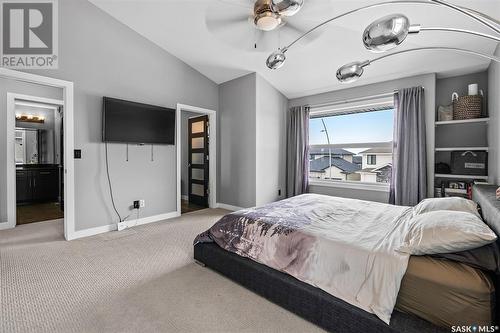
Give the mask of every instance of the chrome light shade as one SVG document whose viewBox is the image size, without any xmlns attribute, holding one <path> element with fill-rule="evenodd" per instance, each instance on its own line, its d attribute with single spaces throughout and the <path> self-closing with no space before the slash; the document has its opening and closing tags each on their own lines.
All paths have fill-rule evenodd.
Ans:
<svg viewBox="0 0 500 333">
<path fill-rule="evenodd" d="M 408 18 L 401 14 L 392 14 L 377 20 L 372 23 L 364 30 L 363 37 L 363 43 L 366 48 L 374 52 L 383 52 L 391 49 L 402 43 L 406 38 L 410 29 L 410 22 Z"/>
<path fill-rule="evenodd" d="M 357 61 L 344 65 L 337 70 L 336 76 L 339 81 L 343 83 L 350 83 L 355 81 L 359 79 L 362 75 L 364 71 L 364 67 L 370 64 L 370 61 L 366 61 L 362 62 Z"/>
<path fill-rule="evenodd" d="M 278 49 L 278 50 L 272 53 L 267 59 L 266 64 L 269 69 L 277 69 L 281 67 L 284 63 L 286 59 L 285 53 L 287 49 Z"/>
<path fill-rule="evenodd" d="M 283 16 L 292 16 L 296 14 L 302 7 L 304 3 L 304 0 L 272 0 L 271 5 L 272 10 L 276 13 Z"/>
</svg>

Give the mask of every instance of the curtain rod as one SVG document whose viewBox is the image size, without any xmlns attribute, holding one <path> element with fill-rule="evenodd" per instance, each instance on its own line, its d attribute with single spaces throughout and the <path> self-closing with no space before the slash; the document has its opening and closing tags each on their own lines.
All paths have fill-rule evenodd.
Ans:
<svg viewBox="0 0 500 333">
<path fill-rule="evenodd" d="M 366 96 L 355 98 L 343 100 L 339 100 L 330 102 L 315 104 L 307 104 L 306 106 L 310 108 L 316 108 L 323 107 L 332 106 L 350 103 L 362 101 L 379 98 L 388 97 L 393 96 L 393 95 L 398 93 L 398 89 L 396 89 L 391 92 L 389 92 L 377 94 Z M 421 88 L 424 89 L 424 87 Z"/>
<path fill-rule="evenodd" d="M 377 94 L 366 96 L 355 98 L 343 100 L 338 100 L 330 102 L 316 104 L 312 104 L 306 105 L 310 108 L 316 108 L 330 106 L 345 104 L 362 101 L 367 100 L 392 96 L 395 93 L 397 93 L 397 90 L 392 91 L 394 92 L 389 92 L 385 93 Z"/>
</svg>

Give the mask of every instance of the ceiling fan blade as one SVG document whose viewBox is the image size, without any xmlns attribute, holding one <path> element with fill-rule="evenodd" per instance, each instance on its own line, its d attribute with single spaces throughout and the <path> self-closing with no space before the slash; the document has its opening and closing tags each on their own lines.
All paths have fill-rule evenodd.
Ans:
<svg viewBox="0 0 500 333">
<path fill-rule="evenodd" d="M 254 1 L 250 0 L 216 0 L 219 2 L 223 4 L 231 5 L 241 7 L 253 9 L 254 5 Z"/>
<path fill-rule="evenodd" d="M 212 19 L 207 19 L 206 22 L 208 28 L 213 31 L 223 29 L 231 29 L 235 27 L 235 25 L 248 25 L 248 15 L 242 15 L 233 17 L 228 18 Z"/>
</svg>

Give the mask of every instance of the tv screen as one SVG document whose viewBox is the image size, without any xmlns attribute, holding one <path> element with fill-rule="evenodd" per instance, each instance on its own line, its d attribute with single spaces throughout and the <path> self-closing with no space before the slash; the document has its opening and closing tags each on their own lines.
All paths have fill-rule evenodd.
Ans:
<svg viewBox="0 0 500 333">
<path fill-rule="evenodd" d="M 104 97 L 103 120 L 103 140 L 106 142 L 116 142 L 146 144 L 166 144 L 173 145 L 175 142 L 175 110 L 173 109 L 138 103 L 108 97 Z"/>
</svg>

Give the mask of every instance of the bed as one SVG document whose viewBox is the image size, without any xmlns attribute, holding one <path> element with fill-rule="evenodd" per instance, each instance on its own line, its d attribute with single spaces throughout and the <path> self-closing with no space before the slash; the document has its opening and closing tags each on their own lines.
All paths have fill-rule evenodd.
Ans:
<svg viewBox="0 0 500 333">
<path fill-rule="evenodd" d="M 409 258 L 399 254 L 381 243 L 397 246 L 397 237 L 390 236 L 404 231 L 408 208 L 366 202 L 342 200 L 335 204 L 341 217 L 354 221 L 349 239 L 334 232 L 328 236 L 329 240 L 318 242 L 316 238 L 306 239 L 299 235 L 285 250 L 270 258 L 263 249 L 274 244 L 266 244 L 266 238 L 252 239 L 253 247 L 245 247 L 245 233 L 238 238 L 236 248 L 228 248 L 227 244 L 234 244 L 233 231 L 237 233 L 242 231 L 232 230 L 213 239 L 228 237 L 232 242 L 217 244 L 211 241 L 206 233 L 199 236 L 195 243 L 195 260 L 217 271 L 281 306 L 330 331 L 361 332 L 449 332 L 450 314 L 457 315 L 452 303 L 433 303 L 436 298 L 451 301 L 461 298 L 472 297 L 475 304 L 473 308 L 460 314 L 464 319 L 474 318 L 476 324 L 489 324 L 495 322 L 496 306 L 499 297 L 495 290 L 499 282 L 499 276 L 462 263 L 427 257 Z M 289 202 L 289 207 L 270 206 L 267 211 L 253 211 L 247 217 L 251 220 L 253 214 L 272 214 L 276 211 L 285 212 L 280 228 L 268 228 L 270 232 L 286 235 L 289 229 L 309 218 L 296 213 L 302 203 L 306 206 L 317 205 L 312 210 L 318 215 L 334 198 L 321 203 L 321 198 L 311 197 Z M 481 205 L 485 222 L 498 234 L 500 210 L 494 196 L 494 188 L 485 186 L 474 187 L 474 199 Z M 339 253 L 348 252 L 348 256 L 340 255 L 335 258 L 336 265 L 325 265 L 323 252 Z M 303 261 L 296 253 L 290 256 L 297 244 L 303 247 L 301 252 L 315 254 L 314 260 Z M 367 221 L 378 221 L 369 224 L 389 235 L 382 242 L 370 236 L 380 231 L 364 227 Z M 451 271 L 463 278 L 455 289 L 441 287 L 450 283 L 455 275 Z M 343 246 L 352 241 L 361 242 L 356 252 Z M 321 216 L 314 216 L 315 223 L 309 227 L 313 231 L 321 227 Z M 422 297 L 422 290 L 428 290 L 431 297 Z M 369 267 L 356 266 L 358 262 L 370 263 Z M 232 228 L 241 228 L 240 224 L 233 221 Z M 326 274 L 330 279 L 327 284 L 321 277 Z M 352 297 L 349 288 L 354 288 L 356 298 Z M 247 224 L 246 217 L 240 217 L 243 225 Z M 315 272 L 314 279 L 309 275 L 310 270 Z M 357 205 L 361 206 L 356 209 L 346 208 Z M 367 244 L 367 251 L 363 251 L 363 244 Z M 259 226 L 259 232 L 268 230 Z M 423 270 L 435 274 L 422 274 Z M 250 223 L 250 229 L 258 226 Z M 331 266 L 326 272 L 320 271 Z M 357 281 L 360 275 L 365 276 Z M 400 282 L 401 290 L 398 296 Z"/>
</svg>

